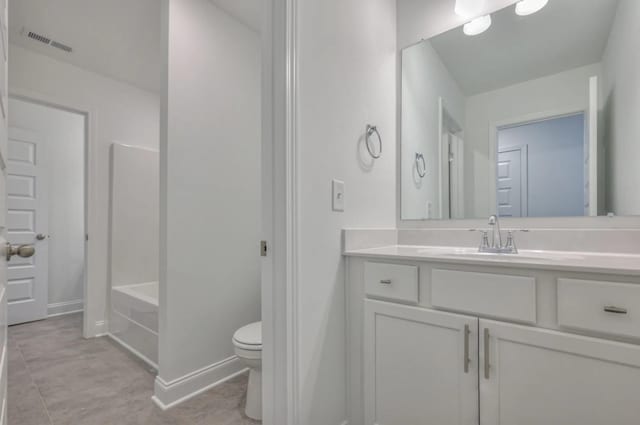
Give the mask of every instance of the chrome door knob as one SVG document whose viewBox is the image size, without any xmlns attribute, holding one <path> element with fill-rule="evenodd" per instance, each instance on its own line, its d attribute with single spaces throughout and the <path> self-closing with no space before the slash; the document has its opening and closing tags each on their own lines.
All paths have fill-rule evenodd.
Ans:
<svg viewBox="0 0 640 425">
<path fill-rule="evenodd" d="M 41 233 L 40 233 L 36 235 L 36 239 L 39 241 L 45 240 L 48 236 Z"/>
<path fill-rule="evenodd" d="M 7 242 L 5 248 L 6 261 L 9 261 L 14 255 L 18 255 L 19 257 L 26 258 L 32 257 L 35 253 L 35 247 L 32 245 L 12 245 Z"/>
</svg>

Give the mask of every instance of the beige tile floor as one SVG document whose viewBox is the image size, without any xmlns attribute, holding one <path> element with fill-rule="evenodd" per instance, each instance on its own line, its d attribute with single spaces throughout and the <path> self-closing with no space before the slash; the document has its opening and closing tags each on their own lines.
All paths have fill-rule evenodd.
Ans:
<svg viewBox="0 0 640 425">
<path fill-rule="evenodd" d="M 245 375 L 234 379 L 165 412 L 156 407 L 151 400 L 154 375 L 140 362 L 107 338 L 84 340 L 81 335 L 81 314 L 75 314 L 17 326 L 9 328 L 8 367 L 8 425 L 246 425 L 259 423 L 245 417 L 242 410 L 247 379 Z"/>
</svg>

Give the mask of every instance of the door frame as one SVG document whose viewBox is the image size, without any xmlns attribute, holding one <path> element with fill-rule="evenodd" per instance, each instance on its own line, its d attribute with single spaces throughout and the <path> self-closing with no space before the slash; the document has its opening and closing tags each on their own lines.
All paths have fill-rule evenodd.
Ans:
<svg viewBox="0 0 640 425">
<path fill-rule="evenodd" d="M 268 425 L 294 425 L 299 423 L 300 393 L 299 389 L 298 308 L 299 304 L 297 286 L 299 272 L 298 257 L 299 221 L 298 153 L 297 94 L 297 0 L 267 0 L 264 7 L 262 41 L 262 209 L 263 213 L 262 237 L 268 244 L 267 256 L 262 258 L 261 270 L 263 349 L 263 424 Z"/>
<path fill-rule="evenodd" d="M 96 139 L 95 128 L 95 114 L 93 108 L 86 105 L 72 105 L 53 97 L 41 94 L 33 91 L 9 87 L 9 98 L 32 103 L 81 115 L 85 117 L 84 158 L 84 210 L 85 246 L 83 284 L 83 320 L 82 333 L 84 338 L 90 338 L 105 335 L 107 331 L 107 320 L 105 311 L 100 311 L 94 303 L 91 295 L 96 291 L 89 283 L 96 280 L 93 276 L 98 272 L 91 267 L 96 250 L 93 246 L 93 240 L 88 235 L 95 234 L 97 209 L 95 208 L 96 178 L 95 173 L 97 160 L 95 143 Z M 105 290 L 104 297 L 108 296 Z"/>
<path fill-rule="evenodd" d="M 498 209 L 496 192 L 497 188 L 496 178 L 497 174 L 498 133 L 500 129 L 514 126 L 527 124 L 581 114 L 584 114 L 586 121 L 588 111 L 582 106 L 571 106 L 561 109 L 549 110 L 522 115 L 498 121 L 493 121 L 489 123 L 488 167 L 488 186 L 489 190 L 488 199 L 488 204 L 491 209 L 490 214 L 497 213 Z M 586 131 L 583 137 L 588 138 Z"/>
</svg>

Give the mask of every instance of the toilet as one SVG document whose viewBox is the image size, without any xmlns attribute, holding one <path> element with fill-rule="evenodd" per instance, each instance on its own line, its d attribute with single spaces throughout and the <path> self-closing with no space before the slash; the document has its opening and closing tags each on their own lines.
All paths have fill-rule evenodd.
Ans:
<svg viewBox="0 0 640 425">
<path fill-rule="evenodd" d="M 261 322 L 256 322 L 238 329 L 233 336 L 233 342 L 236 354 L 245 365 L 250 369 L 250 374 L 247 389 L 245 413 L 250 419 L 262 420 L 261 368 L 262 350 L 262 329 Z"/>
</svg>

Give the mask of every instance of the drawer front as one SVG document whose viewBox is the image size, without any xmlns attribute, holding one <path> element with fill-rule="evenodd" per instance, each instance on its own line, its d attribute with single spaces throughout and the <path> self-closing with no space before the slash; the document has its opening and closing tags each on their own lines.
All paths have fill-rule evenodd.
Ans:
<svg viewBox="0 0 640 425">
<path fill-rule="evenodd" d="M 558 322 L 560 326 L 615 335 L 640 338 L 640 285 L 620 283 L 560 278 L 558 282 Z"/>
<path fill-rule="evenodd" d="M 413 303 L 418 303 L 418 267 L 413 266 L 382 263 L 366 262 L 364 270 L 365 280 L 365 291 L 368 296 Z"/>
<path fill-rule="evenodd" d="M 536 323 L 536 285 L 535 278 L 529 277 L 458 271 L 434 269 L 432 273 L 431 288 L 431 297 L 433 306 L 457 311 L 513 320 L 532 324 Z"/>
</svg>

